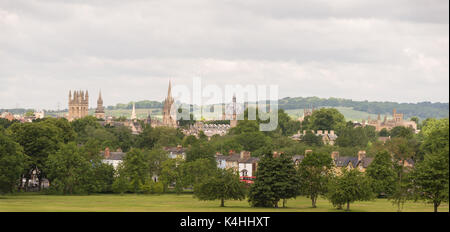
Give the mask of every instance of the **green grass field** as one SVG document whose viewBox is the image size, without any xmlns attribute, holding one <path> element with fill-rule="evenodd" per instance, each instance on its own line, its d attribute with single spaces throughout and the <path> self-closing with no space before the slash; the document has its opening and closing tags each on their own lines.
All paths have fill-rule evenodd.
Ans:
<svg viewBox="0 0 450 232">
<path fill-rule="evenodd" d="M 219 207 L 219 201 L 200 201 L 194 198 L 192 194 L 186 194 L 178 195 L 174 194 L 152 195 L 124 194 L 126 195 L 111 194 L 80 196 L 61 196 L 29 194 L 20 194 L 16 195 L 8 195 L 0 196 L 0 212 L 109 212 L 113 212 L 117 211 L 126 212 L 341 212 L 335 209 L 326 199 L 319 199 L 317 208 L 311 208 L 311 200 L 305 197 L 299 197 L 295 199 L 288 200 L 287 208 L 280 208 L 276 209 L 266 208 L 251 208 L 246 200 L 242 201 L 225 201 L 225 207 Z M 377 200 L 365 202 L 358 202 L 351 204 L 351 211 L 364 212 L 396 212 L 397 208 L 392 203 L 385 199 L 377 199 Z M 404 207 L 403 212 L 433 212 L 433 206 L 418 202 L 407 202 Z M 444 212 L 449 212 L 449 205 L 445 204 L 440 206 L 439 211 Z"/>
</svg>

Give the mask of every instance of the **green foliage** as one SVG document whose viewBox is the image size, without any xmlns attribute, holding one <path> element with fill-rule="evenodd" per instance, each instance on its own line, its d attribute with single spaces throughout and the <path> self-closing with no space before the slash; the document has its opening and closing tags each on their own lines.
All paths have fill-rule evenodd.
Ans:
<svg viewBox="0 0 450 232">
<path fill-rule="evenodd" d="M 224 207 L 224 201 L 232 199 L 237 200 L 241 200 L 245 198 L 245 184 L 241 182 L 238 174 L 231 169 L 217 169 L 214 174 L 199 183 L 195 187 L 194 196 L 200 200 L 214 200 L 218 199 L 221 200 L 221 207 Z"/>
<path fill-rule="evenodd" d="M 366 169 L 366 175 L 371 178 L 372 185 L 374 192 L 378 195 L 390 195 L 394 192 L 397 178 L 397 174 L 394 168 L 394 163 L 392 162 L 392 158 L 390 154 L 386 151 L 381 151 L 377 153 L 372 162 Z"/>
<path fill-rule="evenodd" d="M 394 138 L 401 137 L 407 139 L 412 139 L 414 135 L 414 131 L 412 128 L 408 128 L 401 126 L 396 126 L 398 127 L 394 127 L 390 132 L 391 137 Z"/>
<path fill-rule="evenodd" d="M 119 175 L 126 177 L 130 184 L 130 191 L 137 193 L 141 191 L 141 186 L 149 179 L 151 179 L 150 171 L 149 162 L 148 156 L 141 150 L 137 149 L 133 149 L 129 152 L 128 152 L 123 161 L 123 169 L 121 169 Z"/>
<path fill-rule="evenodd" d="M 446 119 L 434 120 L 429 121 L 423 128 L 420 134 L 425 137 L 423 142 L 421 146 L 422 151 L 429 153 L 439 153 L 444 149 L 449 146 L 449 120 L 447 117 Z"/>
<path fill-rule="evenodd" d="M 296 197 L 298 194 L 298 179 L 296 176 L 296 171 L 291 160 L 288 156 L 282 155 L 277 158 L 272 157 L 270 151 L 267 151 L 265 155 L 261 159 L 258 165 L 255 182 L 251 186 L 249 192 L 249 198 L 248 200 L 252 207 L 278 207 L 278 202 L 282 199 L 287 199 Z"/>
<path fill-rule="evenodd" d="M 448 192 L 449 188 L 449 119 L 440 119 L 442 120 L 428 122 L 424 127 L 422 133 L 426 136 L 422 145 L 422 149 L 425 153 L 424 160 L 417 164 L 411 176 L 415 190 L 415 194 L 416 200 L 421 199 L 433 204 L 436 213 L 437 209 L 441 202 L 448 202 L 449 198 Z"/>
<path fill-rule="evenodd" d="M 302 135 L 301 141 L 306 144 L 310 146 L 323 146 L 323 141 L 321 136 L 320 135 L 318 136 L 313 133 L 313 132 L 308 130 L 304 135 Z"/>
<path fill-rule="evenodd" d="M 336 145 L 343 147 L 355 147 L 364 148 L 368 145 L 369 141 L 375 141 L 376 137 L 375 128 L 370 126 L 364 127 L 358 127 L 354 128 L 353 125 L 351 125 L 344 128 L 339 131 L 339 136 L 336 140 Z"/>
<path fill-rule="evenodd" d="M 199 159 L 207 159 L 211 161 L 212 163 L 215 159 L 214 154 L 215 154 L 214 149 L 210 143 L 206 142 L 197 142 L 192 145 L 189 148 L 186 153 L 186 161 L 190 162 Z"/>
<path fill-rule="evenodd" d="M 329 181 L 328 188 L 328 192 L 327 197 L 329 200 L 336 208 L 341 209 L 343 205 L 347 204 L 347 210 L 350 210 L 350 203 L 357 201 L 365 201 L 373 199 L 373 193 L 371 188 L 369 179 L 361 172 L 357 169 L 353 169 L 349 171 L 345 168 L 342 168 L 342 175 L 336 176 Z"/>
<path fill-rule="evenodd" d="M 384 128 L 382 129 L 378 132 L 378 135 L 381 137 L 388 137 L 390 136 L 390 132 L 385 128 Z"/>
<path fill-rule="evenodd" d="M 168 186 L 173 185 L 175 186 L 175 190 L 177 194 L 180 194 L 183 190 L 183 186 L 184 186 L 182 178 L 183 176 L 183 172 L 182 168 L 185 161 L 177 158 L 178 159 L 169 159 L 162 162 L 161 167 L 161 171 L 160 180 L 164 185 L 164 191 L 166 190 Z"/>
<path fill-rule="evenodd" d="M 309 128 L 314 131 L 319 130 L 333 130 L 337 131 L 345 126 L 345 119 L 343 115 L 337 110 L 332 108 L 323 108 L 318 110 L 314 111 L 309 119 Z"/>
<path fill-rule="evenodd" d="M 449 151 L 447 145 L 447 149 L 443 149 L 440 153 L 433 153 L 425 155 L 425 159 L 417 165 L 412 173 L 412 178 L 415 189 L 416 199 L 424 200 L 428 203 L 433 204 L 435 213 L 442 202 L 449 202 Z"/>
<path fill-rule="evenodd" d="M 24 172 L 28 166 L 29 157 L 24 154 L 22 147 L 7 136 L 0 130 L 0 193 L 13 193 L 21 183 L 21 176 Z"/>
<path fill-rule="evenodd" d="M 314 97 L 309 97 L 305 98 L 301 97 L 292 98 L 288 97 L 287 98 L 279 99 L 278 103 L 279 107 L 286 110 L 291 109 L 302 109 L 310 107 L 312 105 L 316 107 L 352 107 L 354 110 L 361 111 L 373 114 L 390 114 L 394 108 L 399 112 L 404 113 L 406 118 L 416 116 L 422 119 L 432 117 L 443 118 L 449 116 L 449 103 L 433 103 L 429 102 L 409 103 L 383 102 L 354 101 L 352 100 L 336 98 L 327 98 L 329 99 Z"/>
<path fill-rule="evenodd" d="M 316 207 L 317 198 L 322 195 L 323 197 L 327 193 L 328 187 L 328 183 L 329 179 L 333 176 L 333 162 L 330 156 L 326 153 L 320 153 L 314 152 L 306 155 L 298 167 L 298 176 L 301 190 L 300 194 L 306 196 L 311 199 L 313 208 L 317 208 Z"/>
<path fill-rule="evenodd" d="M 184 136 L 178 129 L 166 127 L 160 127 L 152 128 L 150 125 L 144 128 L 142 133 L 138 135 L 136 143 L 138 148 L 142 148 L 151 149 L 155 146 L 159 145 L 165 147 L 175 146 L 180 145 Z"/>
<path fill-rule="evenodd" d="M 203 158 L 199 158 L 189 162 L 185 162 L 180 165 L 181 173 L 182 173 L 181 178 L 184 187 L 194 186 L 206 179 L 210 176 L 214 174 L 214 172 L 217 168 L 215 159 Z"/>
<path fill-rule="evenodd" d="M 35 123 L 20 123 L 14 124 L 8 128 L 8 130 L 14 140 L 22 146 L 25 154 L 30 157 L 29 170 L 40 170 L 37 173 L 39 180 L 46 177 L 45 166 L 47 159 L 50 154 L 54 154 L 58 151 L 60 143 L 64 143 L 63 138 L 64 138 L 62 129 L 50 123 L 43 121 Z"/>
<path fill-rule="evenodd" d="M 69 194 L 89 193 L 88 185 L 92 164 L 84 157 L 75 143 L 71 142 L 71 143 L 62 145 L 61 149 L 55 153 L 49 155 L 46 165 L 46 170 L 48 174 L 48 178 L 51 184 L 51 190 L 56 193 Z"/>
<path fill-rule="evenodd" d="M 0 118 L 0 129 L 2 128 L 6 129 L 12 125 L 12 124 L 16 123 L 20 123 L 19 121 L 14 119 L 15 120 L 9 121 L 9 120 L 4 118 Z"/>
</svg>

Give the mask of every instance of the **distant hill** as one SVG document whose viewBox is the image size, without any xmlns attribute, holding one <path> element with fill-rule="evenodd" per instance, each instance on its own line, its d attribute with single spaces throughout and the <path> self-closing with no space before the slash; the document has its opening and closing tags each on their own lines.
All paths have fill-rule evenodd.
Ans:
<svg viewBox="0 0 450 232">
<path fill-rule="evenodd" d="M 280 108 L 287 110 L 309 108 L 311 105 L 317 108 L 320 107 L 331 107 L 335 108 L 342 107 L 351 108 L 355 111 L 359 111 L 374 115 L 383 114 L 391 115 L 394 108 L 400 113 L 404 114 L 406 119 L 415 116 L 416 116 L 422 119 L 433 117 L 434 118 L 440 118 L 449 117 L 449 103 L 433 103 L 429 102 L 411 103 L 381 102 L 357 101 L 335 98 L 327 98 L 329 99 L 314 97 L 298 97 L 292 98 L 288 97 L 286 98 L 280 99 L 278 103 Z"/>
<path fill-rule="evenodd" d="M 390 116 L 394 108 L 400 113 L 404 114 L 406 119 L 416 116 L 422 120 L 428 118 L 442 118 L 449 117 L 449 103 L 433 103 L 429 102 L 411 103 L 381 102 L 357 101 L 346 99 L 335 98 L 301 97 L 290 98 L 286 97 L 278 101 L 279 108 L 286 110 L 287 113 L 294 118 L 299 117 L 303 115 L 303 109 L 312 106 L 316 108 L 329 107 L 336 108 L 345 116 L 347 120 L 358 120 L 367 119 L 368 116 L 375 118 L 378 114 Z M 144 100 L 135 102 L 137 114 L 141 118 L 150 113 L 154 116 L 160 116 L 163 103 L 156 101 Z M 132 108 L 132 102 L 127 103 L 119 103 L 114 106 L 110 106 L 106 107 L 106 111 L 107 115 L 120 116 L 128 116 Z M 0 109 L 0 113 L 7 110 L 14 114 L 22 114 L 29 110 L 26 109 Z M 66 111 L 47 111 L 46 114 L 55 116 L 57 115 L 62 116 Z M 93 114 L 94 108 L 91 108 L 90 113 Z"/>
</svg>

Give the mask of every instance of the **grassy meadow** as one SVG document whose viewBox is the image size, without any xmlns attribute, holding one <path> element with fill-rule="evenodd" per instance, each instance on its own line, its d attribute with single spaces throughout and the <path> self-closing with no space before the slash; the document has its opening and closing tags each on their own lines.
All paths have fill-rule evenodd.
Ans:
<svg viewBox="0 0 450 232">
<path fill-rule="evenodd" d="M 219 207 L 220 201 L 200 201 L 194 198 L 192 194 L 183 194 L 179 195 L 173 194 L 151 195 L 129 194 L 120 195 L 118 194 L 104 194 L 98 195 L 76 196 L 44 195 L 36 194 L 19 194 L 15 195 L 0 195 L 0 212 L 117 212 L 115 211 L 124 212 L 342 212 L 342 210 L 337 210 L 325 199 L 318 199 L 317 208 L 311 208 L 311 200 L 305 197 L 299 197 L 295 199 L 288 200 L 287 204 L 287 208 L 251 208 L 246 200 L 240 201 L 231 200 L 225 202 L 225 207 Z M 391 202 L 386 199 L 377 199 L 373 201 L 351 203 L 351 212 L 396 212 L 397 208 Z M 403 212 L 433 212 L 433 206 L 420 202 L 407 202 L 404 207 Z M 443 204 L 438 210 L 442 212 L 449 212 L 449 204 Z"/>
</svg>

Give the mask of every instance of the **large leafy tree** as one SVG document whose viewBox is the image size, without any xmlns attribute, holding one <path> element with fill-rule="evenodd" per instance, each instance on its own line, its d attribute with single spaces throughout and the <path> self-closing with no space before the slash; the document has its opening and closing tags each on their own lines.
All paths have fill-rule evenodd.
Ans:
<svg viewBox="0 0 450 232">
<path fill-rule="evenodd" d="M 332 108 L 321 108 L 321 109 L 314 111 L 309 119 L 309 128 L 313 130 L 336 130 L 336 131 L 344 127 L 345 125 L 345 119 L 343 115 L 336 109 Z"/>
<path fill-rule="evenodd" d="M 407 200 L 411 197 L 409 189 L 410 188 L 409 181 L 410 183 L 409 174 L 410 168 L 406 165 L 408 159 L 411 159 L 415 156 L 416 152 L 412 143 L 415 140 L 409 140 L 405 138 L 401 137 L 396 137 L 386 142 L 386 147 L 388 151 L 391 155 L 393 159 L 394 163 L 394 167 L 397 173 L 396 183 L 394 192 L 390 196 L 390 198 L 394 204 L 396 204 L 398 208 L 398 211 L 401 211 L 404 204 Z"/>
<path fill-rule="evenodd" d="M 328 183 L 329 179 L 333 176 L 333 162 L 330 156 L 326 153 L 320 153 L 314 152 L 306 155 L 298 167 L 298 175 L 300 186 L 301 191 L 301 195 L 304 195 L 311 199 L 313 208 L 316 208 L 317 199 L 320 195 L 324 196 L 327 192 L 328 188 Z"/>
<path fill-rule="evenodd" d="M 439 153 L 433 153 L 425 155 L 424 160 L 416 165 L 415 169 L 412 173 L 411 177 L 415 188 L 415 193 L 416 199 L 424 200 L 429 203 L 433 204 L 434 208 L 434 212 L 437 212 L 441 202 L 449 202 L 449 152 L 447 146 L 447 151 L 443 151 Z"/>
<path fill-rule="evenodd" d="M 411 176 L 415 190 L 416 199 L 421 199 L 433 204 L 435 213 L 441 202 L 448 202 L 449 197 L 448 193 L 449 185 L 449 123 L 448 119 L 442 119 L 440 120 L 435 120 L 430 122 L 423 128 L 425 137 L 422 146 L 422 148 L 425 154 L 424 160 L 417 164 Z"/>
<path fill-rule="evenodd" d="M 60 144 L 64 142 L 63 139 L 64 138 L 62 130 L 54 125 L 44 122 L 40 122 L 34 123 L 13 124 L 9 129 L 13 139 L 23 147 L 25 154 L 31 158 L 29 170 L 30 170 L 25 177 L 28 179 L 30 178 L 29 173 L 34 170 L 37 174 L 40 183 L 45 176 L 46 178 L 45 167 L 47 159 L 50 154 L 54 154 L 58 151 Z M 39 188 L 42 186 L 39 183 Z"/>
<path fill-rule="evenodd" d="M 396 138 L 396 137 L 400 137 L 408 139 L 412 139 L 414 135 L 414 132 L 412 128 L 409 128 L 401 126 L 396 126 L 398 127 L 394 127 L 390 132 L 391 137 Z"/>
<path fill-rule="evenodd" d="M 0 193 L 10 193 L 14 192 L 21 183 L 21 177 L 24 172 L 28 166 L 29 157 L 24 154 L 21 146 L 5 135 L 0 127 Z"/>
<path fill-rule="evenodd" d="M 394 168 L 394 164 L 391 155 L 386 151 L 379 151 L 370 165 L 366 168 L 366 175 L 371 178 L 372 186 L 376 194 L 380 195 L 384 194 L 389 196 L 395 191 L 395 187 L 397 178 L 397 174 Z"/>
<path fill-rule="evenodd" d="M 149 157 L 146 153 L 139 149 L 133 149 L 129 152 L 128 152 L 123 161 L 123 165 L 120 171 L 120 175 L 128 180 L 130 184 L 130 190 L 136 193 L 142 191 L 142 186 L 146 184 L 151 178 L 151 174 L 149 164 Z"/>
<path fill-rule="evenodd" d="M 336 140 L 336 145 L 343 147 L 359 147 L 363 148 L 366 147 L 369 141 L 368 131 L 363 127 L 358 127 L 354 128 L 353 125 L 346 127 L 340 131 L 339 136 Z"/>
<path fill-rule="evenodd" d="M 186 161 L 190 162 L 199 159 L 207 159 L 212 161 L 210 162 L 214 162 L 214 153 L 215 155 L 214 149 L 211 144 L 207 142 L 203 142 L 199 141 L 190 146 L 186 153 Z"/>
<path fill-rule="evenodd" d="M 200 158 L 193 161 L 187 162 L 182 163 L 182 165 L 180 165 L 182 176 L 181 175 L 182 182 L 184 187 L 188 187 L 191 186 L 195 188 L 195 185 L 202 182 L 203 181 L 213 174 L 217 167 L 216 164 L 215 160 L 212 160 L 208 158 Z"/>
<path fill-rule="evenodd" d="M 205 180 L 195 186 L 194 196 L 201 200 L 221 200 L 220 206 L 223 207 L 225 206 L 224 201 L 232 199 L 237 200 L 241 200 L 245 198 L 245 184 L 241 182 L 238 174 L 231 169 L 217 169 L 214 174 Z"/>
<path fill-rule="evenodd" d="M 278 204 L 281 199 L 287 199 L 292 198 L 298 195 L 298 181 L 296 177 L 296 172 L 292 161 L 287 157 L 280 157 L 274 158 L 269 150 L 267 150 L 258 165 L 258 169 L 256 173 L 256 180 L 251 186 L 249 192 L 249 203 L 254 207 L 278 207 Z"/>
<path fill-rule="evenodd" d="M 339 209 L 342 209 L 343 205 L 346 205 L 346 210 L 350 210 L 350 203 L 357 201 L 364 201 L 369 200 L 373 198 L 373 192 L 368 178 L 363 175 L 365 174 L 356 169 L 348 170 L 344 168 L 342 174 L 343 175 L 333 177 L 328 185 L 328 192 L 327 197 L 334 206 Z"/>
<path fill-rule="evenodd" d="M 50 154 L 46 163 L 48 178 L 51 183 L 51 190 L 57 193 L 69 194 L 80 193 L 89 193 L 89 181 L 91 173 L 91 164 L 82 153 L 75 143 L 72 142 L 67 144 L 62 145 L 60 150 L 52 154 Z"/>
<path fill-rule="evenodd" d="M 175 190 L 177 194 L 180 194 L 183 190 L 183 172 L 181 167 L 182 167 L 185 162 L 185 161 L 179 158 L 175 158 L 177 159 L 168 159 L 162 162 L 161 167 L 161 171 L 160 180 L 164 185 L 164 191 L 166 191 L 169 186 L 173 184 L 175 185 Z"/>
</svg>

